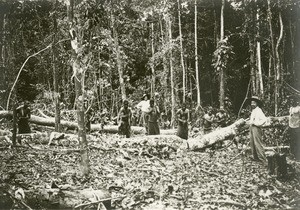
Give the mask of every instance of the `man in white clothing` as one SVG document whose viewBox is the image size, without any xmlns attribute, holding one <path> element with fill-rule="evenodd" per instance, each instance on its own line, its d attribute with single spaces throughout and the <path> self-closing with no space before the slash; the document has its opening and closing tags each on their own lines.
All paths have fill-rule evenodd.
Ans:
<svg viewBox="0 0 300 210">
<path fill-rule="evenodd" d="M 262 130 L 262 126 L 266 123 L 267 119 L 261 108 L 262 104 L 262 102 L 258 97 L 254 96 L 252 96 L 249 100 L 251 101 L 251 105 L 252 111 L 250 117 L 250 144 L 254 160 L 258 160 L 264 163 L 265 164 L 267 163 L 265 153 L 264 147 L 262 141 L 262 136 L 263 132 Z"/>
<path fill-rule="evenodd" d="M 141 112 L 140 123 L 138 124 L 142 124 L 145 128 L 146 130 L 146 134 L 148 134 L 148 116 L 149 118 L 148 114 L 150 110 L 150 105 L 149 96 L 146 94 L 145 93 L 142 97 L 142 101 L 139 102 L 136 106 L 137 108 L 141 110 L 142 114 Z"/>
</svg>

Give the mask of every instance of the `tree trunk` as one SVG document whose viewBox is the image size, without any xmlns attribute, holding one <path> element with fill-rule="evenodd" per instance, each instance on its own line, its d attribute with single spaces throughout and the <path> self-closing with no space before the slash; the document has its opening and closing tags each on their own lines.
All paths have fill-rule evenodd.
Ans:
<svg viewBox="0 0 300 210">
<path fill-rule="evenodd" d="M 154 65 L 152 62 L 151 67 L 152 74 L 151 81 L 151 97 L 155 96 L 154 95 L 155 89 L 155 72 Z M 154 47 L 154 24 L 152 21 L 151 26 L 151 47 L 152 57 L 153 57 L 155 52 Z"/>
<path fill-rule="evenodd" d="M 271 1 L 269 0 L 267 0 L 268 4 L 268 21 L 270 33 L 271 47 L 271 52 L 269 68 L 269 97 L 271 100 L 271 87 L 272 89 L 271 82 L 271 78 L 274 74 L 275 76 L 275 68 L 276 62 L 275 47 L 274 38 L 272 22 L 272 16 L 273 16 L 271 8 Z"/>
<path fill-rule="evenodd" d="M 53 75 L 53 81 L 54 91 L 55 109 L 55 131 L 60 132 L 60 122 L 61 118 L 60 113 L 60 98 L 59 94 L 58 77 L 56 65 L 56 49 L 55 44 L 57 41 L 56 35 L 57 31 L 56 9 L 57 5 L 57 0 L 55 2 L 55 5 L 53 19 L 54 30 L 53 31 L 54 33 L 53 38 L 52 53 L 52 57 Z"/>
<path fill-rule="evenodd" d="M 195 30 L 194 29 L 195 37 L 195 55 L 195 65 L 196 81 L 197 99 L 197 107 L 200 107 L 201 105 L 201 100 L 200 95 L 201 97 L 200 90 L 200 80 L 199 76 L 198 57 L 198 44 L 197 27 L 197 22 L 198 24 L 197 17 L 197 0 L 195 0 L 194 2 L 194 6 L 195 12 L 194 10 L 195 16 L 194 24 Z"/>
<path fill-rule="evenodd" d="M 82 48 L 80 37 L 77 35 L 80 34 L 76 30 L 73 24 L 73 18 L 69 19 L 70 25 L 71 45 L 74 52 L 72 54 L 72 61 L 73 61 L 72 65 L 75 84 L 76 99 L 75 100 L 77 116 L 78 130 L 78 136 L 80 144 L 81 152 L 81 165 L 82 174 L 86 176 L 89 175 L 90 168 L 89 164 L 88 149 L 87 141 L 86 137 L 85 122 L 84 92 L 83 93 L 84 87 L 84 77 L 85 77 L 82 64 L 81 65 L 80 57 L 78 54 L 79 49 Z M 70 0 L 68 10 L 69 17 L 73 17 L 73 10 L 74 4 L 73 0 Z"/>
<path fill-rule="evenodd" d="M 260 11 L 259 7 L 257 7 L 256 14 L 257 27 L 256 38 L 257 38 L 256 42 L 256 46 L 257 60 L 256 58 L 257 64 L 257 71 L 258 69 L 257 75 L 258 79 L 257 80 L 258 87 L 257 88 L 258 91 L 260 96 L 262 96 L 264 95 L 263 78 L 262 74 L 261 59 L 261 50 L 260 33 L 260 21 L 259 17 L 260 15 Z"/>
<path fill-rule="evenodd" d="M 220 84 L 219 97 L 219 101 L 220 107 L 224 107 L 225 91 L 225 70 L 224 68 L 220 68 L 220 76 L 219 74 L 220 80 Z M 223 41 L 224 39 L 224 16 L 225 0 L 222 0 L 221 12 L 220 29 L 220 41 Z"/>
<path fill-rule="evenodd" d="M 254 15 L 253 8 L 250 8 L 250 13 L 248 14 L 245 13 L 246 19 L 249 23 L 248 30 L 248 37 L 249 47 L 250 65 L 250 73 L 251 85 L 251 89 L 252 95 L 256 95 L 257 94 L 256 85 L 256 73 L 255 54 L 255 42 L 254 38 L 255 32 L 254 27 L 255 29 L 254 20 Z"/>
<path fill-rule="evenodd" d="M 170 49 L 169 58 L 170 71 L 171 93 L 171 125 L 174 129 L 175 123 L 175 102 L 176 104 L 175 97 L 175 90 L 174 77 L 174 73 L 175 73 L 173 69 L 173 60 L 172 49 Z M 169 16 L 167 21 L 168 25 L 168 27 L 169 41 L 170 46 L 172 42 L 172 22 Z"/>
<path fill-rule="evenodd" d="M 184 59 L 183 42 L 182 34 L 181 23 L 181 0 L 177 0 L 178 6 L 178 22 L 179 30 L 180 48 L 181 65 L 182 69 L 182 89 L 183 93 L 182 98 L 182 102 L 185 103 L 186 97 L 186 72 L 184 63 Z"/>
<path fill-rule="evenodd" d="M 123 75 L 123 71 L 121 58 L 120 54 L 119 41 L 117 28 L 116 24 L 117 22 L 115 19 L 113 12 L 112 12 L 111 16 L 112 20 L 112 25 L 114 41 L 114 46 L 116 53 L 116 59 L 117 67 L 119 75 L 119 80 L 121 92 L 122 101 L 126 99 L 126 92 L 124 80 Z"/>
<path fill-rule="evenodd" d="M 283 24 L 281 12 L 279 12 L 279 18 L 280 28 L 280 32 L 279 37 L 276 44 L 276 50 L 275 48 L 276 54 L 276 65 L 275 82 L 275 117 L 278 113 L 279 97 L 279 87 L 280 83 L 281 75 L 280 76 L 281 72 L 280 69 L 281 65 L 279 53 L 279 47 L 281 43 L 283 35 Z"/>
<path fill-rule="evenodd" d="M 246 121 L 242 119 L 241 119 L 230 125 L 230 126 L 219 129 L 200 137 L 192 139 L 188 139 L 187 142 L 188 148 L 191 150 L 200 150 L 204 148 L 208 147 L 218 142 L 224 141 L 225 140 L 237 134 L 242 127 L 246 124 Z"/>
</svg>

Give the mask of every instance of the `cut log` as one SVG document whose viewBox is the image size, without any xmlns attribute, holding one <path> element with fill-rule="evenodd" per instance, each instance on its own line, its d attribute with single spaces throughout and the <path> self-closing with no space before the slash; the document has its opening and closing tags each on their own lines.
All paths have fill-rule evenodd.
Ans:
<svg viewBox="0 0 300 210">
<path fill-rule="evenodd" d="M 26 204 L 32 208 L 37 209 L 45 208 L 54 209 L 73 209 L 78 206 L 83 207 L 90 209 L 99 206 L 97 205 L 103 203 L 107 209 L 111 209 L 111 201 L 112 199 L 110 193 L 106 190 L 97 190 L 89 189 L 77 190 L 69 188 L 67 189 L 51 188 L 53 189 L 45 189 L 25 190 L 25 200 Z M 38 204 L 41 206 L 36 206 Z"/>
<path fill-rule="evenodd" d="M 40 117 L 35 115 L 31 115 L 31 117 L 28 122 L 38 125 L 46 126 L 55 127 L 55 119 L 51 117 Z M 117 133 L 118 131 L 118 126 L 116 125 L 105 125 L 103 128 L 102 124 L 92 124 L 91 127 L 91 131 L 100 131 L 110 133 Z M 62 120 L 61 121 L 61 125 L 70 129 L 76 129 L 77 127 L 77 122 L 73 122 Z M 135 134 L 145 134 L 145 130 L 144 127 L 132 126 L 131 127 L 132 133 Z M 0 111 L 0 118 L 3 118 L 12 117 L 13 112 L 9 111 Z M 161 130 L 161 134 L 175 134 L 177 130 L 173 129 L 169 129 L 171 130 Z"/>
<path fill-rule="evenodd" d="M 239 132 L 240 128 L 241 130 L 246 123 L 245 119 L 240 119 L 231 125 L 214 131 L 203 136 L 200 136 L 192 139 L 188 139 L 186 142 L 187 145 L 183 145 L 183 149 L 185 146 L 194 151 L 203 149 L 208 147 L 218 142 L 221 142 L 235 135 Z"/>
</svg>

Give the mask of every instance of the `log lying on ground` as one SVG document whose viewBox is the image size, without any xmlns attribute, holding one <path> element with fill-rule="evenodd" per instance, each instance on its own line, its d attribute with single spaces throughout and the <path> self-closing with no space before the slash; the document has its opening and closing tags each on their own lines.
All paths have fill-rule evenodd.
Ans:
<svg viewBox="0 0 300 210">
<path fill-rule="evenodd" d="M 31 117 L 28 122 L 38 125 L 46 126 L 55 127 L 55 119 L 51 117 L 46 118 L 44 117 L 40 117 L 35 115 L 31 115 Z M 91 130 L 94 131 L 101 131 L 109 133 L 117 133 L 118 131 L 118 126 L 116 125 L 106 125 L 102 128 L 101 124 L 92 124 L 91 126 Z M 75 129 L 79 126 L 77 126 L 77 122 L 73 122 L 62 120 L 61 121 L 61 125 L 70 129 Z M 145 134 L 145 130 L 143 127 L 133 126 L 131 128 L 133 134 Z M 10 111 L 0 111 L 0 118 L 3 118 L 12 117 L 12 112 Z M 171 130 L 161 130 L 161 134 L 175 134 L 177 130 L 173 129 L 169 129 Z"/>
<path fill-rule="evenodd" d="M 87 207 L 85 208 L 91 209 L 99 204 L 104 204 L 107 209 L 111 209 L 111 201 L 112 199 L 110 193 L 106 190 L 96 190 L 90 189 L 76 190 L 69 187 L 65 189 L 55 188 L 47 189 L 43 189 L 25 190 L 25 200 L 27 205 L 35 209 L 43 208 L 58 209 L 77 209 Z M 38 203 L 43 206 L 34 206 Z"/>
<path fill-rule="evenodd" d="M 237 134 L 242 127 L 247 123 L 244 119 L 240 119 L 231 125 L 214 131 L 203 136 L 197 137 L 199 138 L 188 139 L 186 142 L 187 146 L 183 145 L 183 148 L 187 147 L 192 150 L 200 150 L 207 147 L 219 142 L 223 141 Z"/>
</svg>

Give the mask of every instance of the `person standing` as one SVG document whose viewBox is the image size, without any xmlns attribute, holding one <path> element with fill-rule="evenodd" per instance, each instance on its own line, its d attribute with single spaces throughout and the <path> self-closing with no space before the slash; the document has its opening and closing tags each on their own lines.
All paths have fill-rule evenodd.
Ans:
<svg viewBox="0 0 300 210">
<path fill-rule="evenodd" d="M 203 119 L 203 124 L 204 134 L 210 133 L 212 129 L 212 124 L 214 120 L 214 116 L 212 112 L 213 108 L 212 110 L 212 107 L 208 107 L 207 113 L 204 114 Z"/>
<path fill-rule="evenodd" d="M 293 96 L 292 99 L 292 105 L 289 110 L 289 123 L 290 143 L 290 148 L 291 152 L 297 160 L 300 160 L 300 111 L 299 98 L 296 97 L 298 96 Z"/>
<path fill-rule="evenodd" d="M 31 133 L 31 130 L 29 124 L 29 120 L 31 116 L 31 110 L 30 110 L 28 102 L 24 102 L 21 106 L 19 106 L 16 110 L 18 125 L 18 133 L 20 134 Z"/>
<path fill-rule="evenodd" d="M 215 122 L 216 122 L 218 127 L 225 127 L 227 126 L 228 116 L 228 115 L 223 107 L 222 106 L 216 114 L 215 118 Z"/>
<path fill-rule="evenodd" d="M 149 115 L 148 115 L 150 104 L 149 100 L 149 96 L 146 94 L 145 93 L 142 97 L 142 101 L 137 104 L 136 107 L 141 110 L 140 124 L 141 124 L 145 127 L 146 133 L 147 135 L 148 129 L 148 119 Z"/>
<path fill-rule="evenodd" d="M 265 164 L 267 163 L 266 158 L 265 152 L 262 140 L 263 131 L 262 130 L 262 126 L 266 123 L 267 119 L 261 108 L 262 106 L 262 101 L 256 96 L 252 96 L 252 97 L 248 99 L 251 103 L 252 112 L 251 112 L 249 124 L 250 124 L 249 133 L 250 131 L 250 145 L 252 153 L 253 159 L 259 161 L 263 162 Z"/>
<path fill-rule="evenodd" d="M 124 135 L 127 137 L 125 138 L 130 138 L 130 136 L 131 128 L 130 130 L 131 124 L 131 120 L 132 114 L 131 110 L 128 105 L 128 101 L 126 100 L 124 100 L 123 103 L 123 107 L 121 107 L 121 108 L 118 115 L 118 120 L 119 128 L 118 126 L 119 134 L 120 135 Z"/>
<path fill-rule="evenodd" d="M 158 121 L 160 117 L 160 114 L 158 106 L 154 104 L 154 100 L 152 99 L 150 99 L 150 106 L 148 116 L 149 114 L 148 125 L 148 134 L 151 135 L 159 135 L 160 133 L 160 131 Z"/>
<path fill-rule="evenodd" d="M 186 108 L 186 104 L 184 103 L 183 102 L 182 106 L 176 113 L 177 118 L 178 122 L 177 136 L 178 136 L 183 139 L 188 139 L 188 123 L 190 120 L 190 114 L 189 109 Z"/>
</svg>

